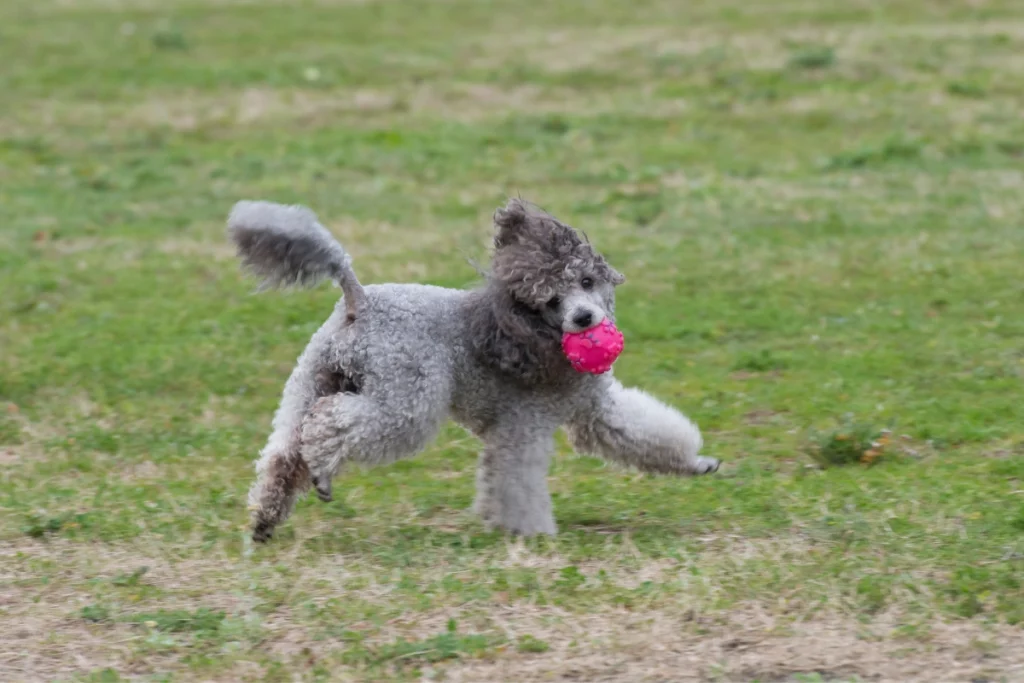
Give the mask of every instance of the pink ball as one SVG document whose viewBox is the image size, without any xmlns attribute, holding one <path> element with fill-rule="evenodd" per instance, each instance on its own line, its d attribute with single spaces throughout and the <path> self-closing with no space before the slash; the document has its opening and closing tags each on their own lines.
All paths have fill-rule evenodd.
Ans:
<svg viewBox="0 0 1024 683">
<path fill-rule="evenodd" d="M 562 341 L 563 350 L 570 362 L 577 371 L 598 374 L 607 372 L 624 348 L 624 336 L 609 319 L 605 318 L 599 325 L 578 333 L 564 333 Z"/>
</svg>

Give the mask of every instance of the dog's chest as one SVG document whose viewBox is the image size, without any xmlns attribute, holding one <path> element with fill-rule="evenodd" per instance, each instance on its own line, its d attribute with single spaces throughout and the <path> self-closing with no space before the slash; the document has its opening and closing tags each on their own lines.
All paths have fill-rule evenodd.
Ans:
<svg viewBox="0 0 1024 683">
<path fill-rule="evenodd" d="M 451 414 L 453 419 L 467 429 L 478 435 L 485 433 L 501 421 L 532 413 L 545 415 L 544 422 L 564 423 L 571 415 L 578 401 L 579 392 L 576 388 L 562 387 L 528 388 L 519 386 L 499 376 L 488 381 L 469 382 L 457 387 L 452 397 Z"/>
</svg>

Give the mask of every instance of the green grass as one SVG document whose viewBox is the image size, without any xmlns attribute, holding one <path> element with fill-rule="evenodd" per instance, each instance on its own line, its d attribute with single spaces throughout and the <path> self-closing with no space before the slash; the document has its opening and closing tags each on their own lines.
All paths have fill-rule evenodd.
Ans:
<svg viewBox="0 0 1024 683">
<path fill-rule="evenodd" d="M 366 680 L 451 675 L 467 680 L 674 677 L 681 669 L 711 680 L 905 680 L 937 670 L 933 652 L 955 648 L 956 674 L 1000 680 L 1017 665 L 1024 612 L 1024 129 L 1024 10 L 1017 2 L 756 3 L 711 1 L 197 2 L 15 0 L 0 5 L 0 548 L 0 633 L 0 678 L 7 680 Z M 629 280 L 619 293 L 619 320 L 628 342 L 615 374 L 678 406 L 702 425 L 708 453 L 726 461 L 719 475 L 695 480 L 643 477 L 560 451 L 550 477 L 560 535 L 522 543 L 485 531 L 470 513 L 477 442 L 452 425 L 424 455 L 383 468 L 344 474 L 329 505 L 306 499 L 268 547 L 253 547 L 245 535 L 247 488 L 284 381 L 302 347 L 332 308 L 336 289 L 254 296 L 224 238 L 224 218 L 236 199 L 261 198 L 312 205 L 351 251 L 363 282 L 402 280 L 468 287 L 477 277 L 468 259 L 485 260 L 491 211 L 517 192 L 583 229 Z"/>
</svg>

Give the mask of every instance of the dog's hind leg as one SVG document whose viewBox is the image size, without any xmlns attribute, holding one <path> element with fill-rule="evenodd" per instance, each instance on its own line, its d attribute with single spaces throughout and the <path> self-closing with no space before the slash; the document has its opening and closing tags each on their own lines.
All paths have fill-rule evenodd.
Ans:
<svg viewBox="0 0 1024 683">
<path fill-rule="evenodd" d="M 647 472 L 682 475 L 699 475 L 714 472 L 719 468 L 719 460 L 699 455 L 702 439 L 698 427 L 680 412 L 640 390 L 624 387 L 615 379 L 607 377 L 595 388 L 595 392 L 566 426 L 572 444 L 578 452 L 594 455 Z"/>
<path fill-rule="evenodd" d="M 339 321 L 337 312 L 315 334 L 300 357 L 284 388 L 281 402 L 273 421 L 273 430 L 256 463 L 257 477 L 248 494 L 253 540 L 264 543 L 272 536 L 273 530 L 289 516 L 299 495 L 309 489 L 311 481 L 307 464 L 300 454 L 300 443 L 302 419 L 318 396 L 322 395 L 323 359 L 329 347 L 332 332 L 337 329 Z"/>
<path fill-rule="evenodd" d="M 393 372 L 377 391 L 372 380 L 368 380 L 360 393 L 340 393 L 320 398 L 314 403 L 302 423 L 300 450 L 320 497 L 330 498 L 332 481 L 344 464 L 380 465 L 414 455 L 421 450 L 434 438 L 447 416 L 449 400 L 448 374 L 422 368 Z"/>
<path fill-rule="evenodd" d="M 263 451 L 259 462 L 257 480 L 250 490 L 249 497 L 252 520 L 252 539 L 258 542 L 264 542 L 270 539 L 276 526 L 283 522 L 291 512 L 299 494 L 308 488 L 310 479 L 308 467 L 299 453 L 297 433 L 285 443 L 277 448 L 270 446 Z"/>
</svg>

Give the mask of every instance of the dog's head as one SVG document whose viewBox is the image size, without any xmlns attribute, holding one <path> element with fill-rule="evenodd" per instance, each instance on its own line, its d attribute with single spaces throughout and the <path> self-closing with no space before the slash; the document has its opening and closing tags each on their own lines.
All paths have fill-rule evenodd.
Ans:
<svg viewBox="0 0 1024 683">
<path fill-rule="evenodd" d="M 492 276 L 518 303 L 536 312 L 550 326 L 564 332 L 578 332 L 596 326 L 606 318 L 614 320 L 615 288 L 626 280 L 575 230 L 539 208 L 519 199 L 512 199 L 494 214 L 496 233 L 494 241 L 495 249 L 491 270 Z"/>
</svg>

